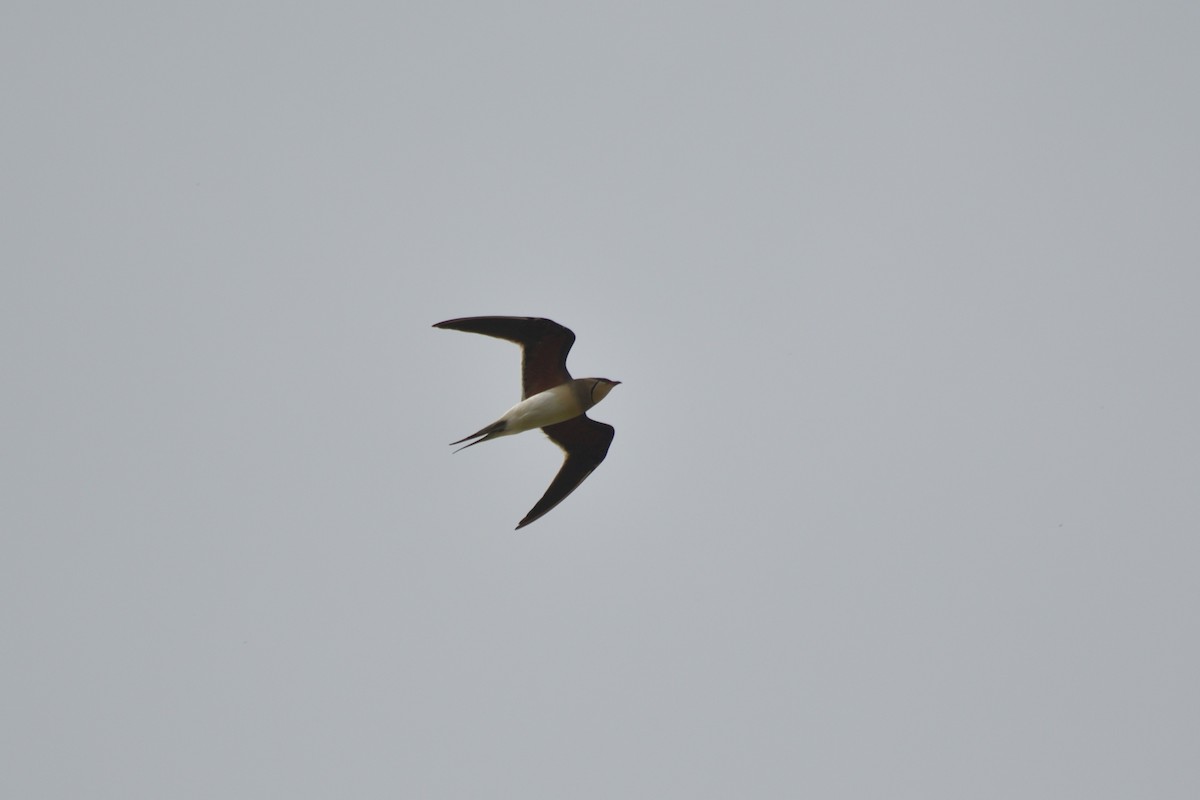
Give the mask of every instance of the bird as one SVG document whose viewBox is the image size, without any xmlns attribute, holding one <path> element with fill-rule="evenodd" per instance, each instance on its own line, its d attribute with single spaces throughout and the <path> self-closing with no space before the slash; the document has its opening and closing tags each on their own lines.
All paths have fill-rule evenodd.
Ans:
<svg viewBox="0 0 1200 800">
<path fill-rule="evenodd" d="M 606 397 L 620 381 L 597 377 L 573 379 L 566 367 L 567 356 L 575 340 L 575 333 L 550 319 L 512 316 L 481 316 L 458 318 L 436 323 L 432 327 L 481 334 L 514 342 L 522 346 L 522 399 L 494 422 L 450 445 L 471 441 L 456 452 L 486 441 L 539 428 L 566 453 L 562 466 L 542 497 L 516 526 L 518 530 L 541 518 L 571 494 L 604 461 L 615 434 L 613 426 L 589 418 L 586 412 Z"/>
</svg>

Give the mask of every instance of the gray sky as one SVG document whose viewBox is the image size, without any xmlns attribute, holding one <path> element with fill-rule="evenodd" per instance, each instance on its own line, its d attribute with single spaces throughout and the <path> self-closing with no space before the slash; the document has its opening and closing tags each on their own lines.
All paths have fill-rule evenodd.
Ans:
<svg viewBox="0 0 1200 800">
<path fill-rule="evenodd" d="M 1200 795 L 1198 297 L 1200 289 L 1200 9 L 1191 3 L 920 3 L 399 3 L 9 4 L 0 25 L 3 432 L 0 442 L 0 796 L 17 798 L 1194 798 Z M 561 455 L 540 433 L 499 440 L 451 457 L 447 443 L 491 421 L 519 397 L 518 349 L 504 342 L 429 327 L 443 318 L 481 314 L 546 315 L 576 330 L 571 370 L 625 381 L 592 414 L 618 429 L 608 461 L 558 509 L 519 534 L 511 530 L 551 481 Z"/>
</svg>

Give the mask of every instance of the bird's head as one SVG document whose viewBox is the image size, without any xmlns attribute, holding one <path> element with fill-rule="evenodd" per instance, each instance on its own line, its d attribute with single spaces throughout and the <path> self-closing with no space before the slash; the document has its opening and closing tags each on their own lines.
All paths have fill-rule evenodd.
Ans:
<svg viewBox="0 0 1200 800">
<path fill-rule="evenodd" d="M 599 402 L 606 397 L 613 388 L 622 382 L 603 378 L 591 378 L 591 400 L 593 405 Z"/>
</svg>

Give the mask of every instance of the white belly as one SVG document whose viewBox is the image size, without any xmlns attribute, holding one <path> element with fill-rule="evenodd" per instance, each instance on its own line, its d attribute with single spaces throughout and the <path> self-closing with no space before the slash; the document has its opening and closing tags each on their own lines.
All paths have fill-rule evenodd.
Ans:
<svg viewBox="0 0 1200 800">
<path fill-rule="evenodd" d="M 582 411 L 569 386 L 563 385 L 534 395 L 513 406 L 502 418 L 507 424 L 502 436 L 539 428 L 565 421 L 579 415 Z"/>
</svg>

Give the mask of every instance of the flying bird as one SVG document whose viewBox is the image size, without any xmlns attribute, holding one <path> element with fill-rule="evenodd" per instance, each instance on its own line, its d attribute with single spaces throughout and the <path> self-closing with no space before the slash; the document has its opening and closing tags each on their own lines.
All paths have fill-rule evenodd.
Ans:
<svg viewBox="0 0 1200 800">
<path fill-rule="evenodd" d="M 514 342 L 522 346 L 522 400 L 493 423 L 450 445 L 474 440 L 459 450 L 496 438 L 539 428 L 565 452 L 564 463 L 543 496 L 517 525 L 518 530 L 542 517 L 575 490 L 605 458 L 615 433 L 614 427 L 590 418 L 584 413 L 602 400 L 620 381 L 594 377 L 573 379 L 567 369 L 565 360 L 576 338 L 571 330 L 548 319 L 526 317 L 486 316 L 461 318 L 436 323 L 433 327 L 481 334 Z"/>
</svg>

